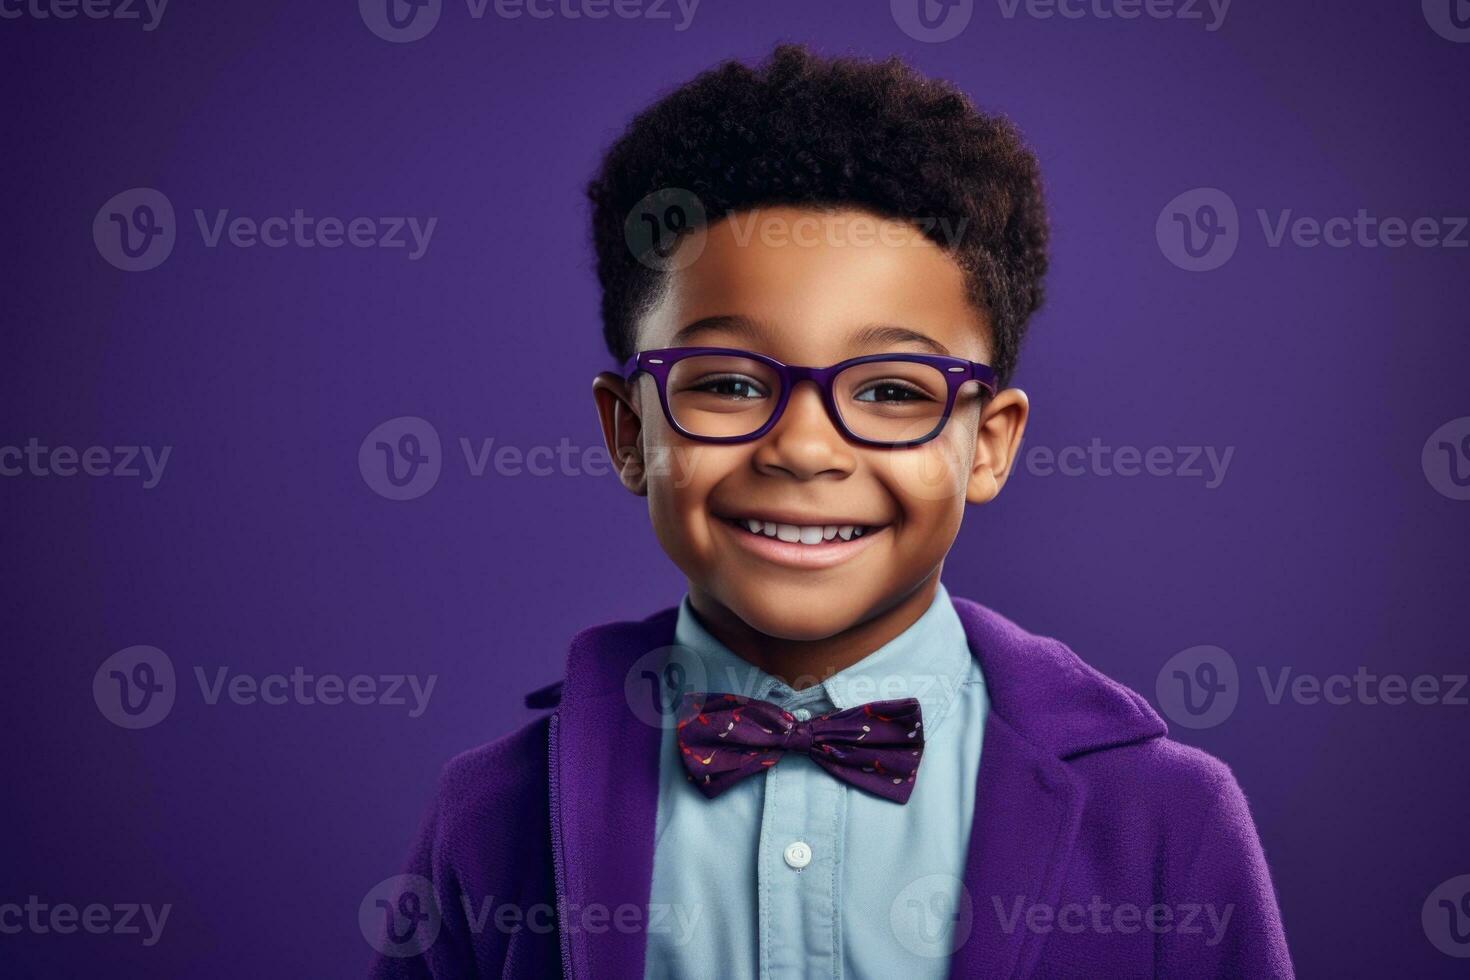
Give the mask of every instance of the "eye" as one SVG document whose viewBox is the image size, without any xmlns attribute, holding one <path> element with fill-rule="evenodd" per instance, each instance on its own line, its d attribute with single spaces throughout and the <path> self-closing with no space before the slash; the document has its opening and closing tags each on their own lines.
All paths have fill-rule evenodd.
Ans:
<svg viewBox="0 0 1470 980">
<path fill-rule="evenodd" d="M 857 402 L 896 402 L 922 400 L 931 400 L 929 394 L 921 388 L 899 380 L 887 379 L 868 383 L 853 396 Z"/>
<path fill-rule="evenodd" d="M 725 398 L 736 399 L 752 399 L 765 397 L 767 393 L 764 386 L 754 379 L 747 376 L 736 374 L 706 375 L 690 385 L 689 390 L 703 392 Z"/>
</svg>

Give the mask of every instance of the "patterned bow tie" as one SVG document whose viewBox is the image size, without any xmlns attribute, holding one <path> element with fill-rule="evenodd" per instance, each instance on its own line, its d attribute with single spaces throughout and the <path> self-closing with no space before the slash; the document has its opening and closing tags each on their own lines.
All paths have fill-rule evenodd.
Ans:
<svg viewBox="0 0 1470 980">
<path fill-rule="evenodd" d="M 874 702 L 802 721 L 772 703 L 727 693 L 686 694 L 677 721 L 677 737 L 683 764 L 697 787 L 708 799 L 716 797 L 742 779 L 775 765 L 784 752 L 800 752 L 837 778 L 866 791 L 904 805 L 911 795 L 924 744 L 920 703 L 914 698 Z"/>
</svg>

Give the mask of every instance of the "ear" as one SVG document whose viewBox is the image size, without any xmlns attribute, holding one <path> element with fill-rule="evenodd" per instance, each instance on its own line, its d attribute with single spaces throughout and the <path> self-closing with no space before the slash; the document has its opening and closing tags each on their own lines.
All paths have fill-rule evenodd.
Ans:
<svg viewBox="0 0 1470 980">
<path fill-rule="evenodd" d="M 647 495 L 647 475 L 645 470 L 641 418 L 637 405 L 636 382 L 629 382 L 614 372 L 601 372 L 593 380 L 593 393 L 607 450 L 616 467 L 620 481 L 630 491 L 640 496 Z"/>
<path fill-rule="evenodd" d="M 1029 413 L 1029 400 L 1021 389 L 1007 388 L 1002 390 L 989 401 L 981 414 L 973 463 L 967 487 L 966 500 L 971 503 L 982 504 L 995 498 L 1003 487 L 1019 453 L 1021 440 Z"/>
</svg>

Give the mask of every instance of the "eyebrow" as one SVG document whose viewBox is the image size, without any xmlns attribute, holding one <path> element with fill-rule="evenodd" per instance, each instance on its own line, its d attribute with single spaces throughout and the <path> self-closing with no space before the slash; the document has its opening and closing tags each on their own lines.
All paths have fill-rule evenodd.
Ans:
<svg viewBox="0 0 1470 980">
<path fill-rule="evenodd" d="M 741 315 L 715 315 L 694 321 L 678 330 L 671 339 L 671 346 L 682 346 L 699 334 L 714 331 L 724 331 L 746 340 L 762 340 L 775 331 L 763 322 Z M 855 346 L 866 348 L 881 348 L 897 344 L 916 344 L 941 355 L 952 356 L 948 348 L 930 336 L 912 329 L 891 324 L 879 324 L 866 325 L 849 336 L 849 342 Z"/>
<path fill-rule="evenodd" d="M 910 343 L 919 345 L 941 355 L 950 356 L 951 352 L 945 345 L 923 333 L 908 328 L 890 324 L 872 324 L 861 329 L 852 336 L 851 342 L 859 346 L 885 347 L 894 344 Z"/>
<path fill-rule="evenodd" d="M 768 328 L 760 322 L 741 315 L 717 315 L 699 319 L 684 326 L 675 333 L 670 342 L 672 346 L 683 346 L 688 341 L 699 334 L 714 331 L 722 331 L 734 334 L 746 340 L 759 339 L 769 334 Z"/>
</svg>

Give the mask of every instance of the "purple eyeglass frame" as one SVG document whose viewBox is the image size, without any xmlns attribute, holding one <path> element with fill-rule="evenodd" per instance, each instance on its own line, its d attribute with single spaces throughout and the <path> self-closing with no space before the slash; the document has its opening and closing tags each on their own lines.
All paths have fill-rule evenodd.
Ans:
<svg viewBox="0 0 1470 980">
<path fill-rule="evenodd" d="M 986 364 L 949 356 L 913 353 L 882 353 L 851 358 L 826 367 L 793 366 L 759 353 L 740 349 L 717 347 L 677 347 L 642 351 L 628 359 L 623 368 L 624 380 L 632 381 L 639 373 L 647 373 L 655 379 L 661 406 L 670 425 L 685 438 L 709 443 L 741 443 L 760 439 L 774 427 L 782 416 L 795 385 L 803 381 L 812 381 L 818 387 L 828 416 L 836 429 L 848 440 L 864 445 L 891 448 L 906 448 L 923 444 L 938 436 L 948 422 L 960 388 L 969 381 L 976 381 L 992 396 L 997 392 L 994 370 Z M 689 357 L 702 355 L 736 356 L 750 359 L 766 365 L 775 371 L 780 382 L 780 395 L 770 418 L 757 430 L 742 436 L 703 436 L 688 432 L 675 418 L 667 400 L 666 383 L 674 364 Z M 947 380 L 947 397 L 943 412 L 932 431 L 919 438 L 896 442 L 866 439 L 852 432 L 842 419 L 833 398 L 832 383 L 838 373 L 854 365 L 877 361 L 901 361 L 925 364 L 937 368 Z"/>
</svg>

